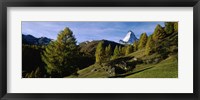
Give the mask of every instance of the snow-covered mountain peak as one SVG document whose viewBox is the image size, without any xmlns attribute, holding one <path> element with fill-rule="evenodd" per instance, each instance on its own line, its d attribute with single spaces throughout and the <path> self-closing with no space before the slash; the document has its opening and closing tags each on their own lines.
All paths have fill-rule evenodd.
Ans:
<svg viewBox="0 0 200 100">
<path fill-rule="evenodd" d="M 134 33 L 135 32 L 133 32 L 130 30 L 129 30 L 125 37 L 124 36 L 123 40 L 120 40 L 121 43 L 125 43 L 134 44 L 132 43 L 138 40 Z"/>
</svg>

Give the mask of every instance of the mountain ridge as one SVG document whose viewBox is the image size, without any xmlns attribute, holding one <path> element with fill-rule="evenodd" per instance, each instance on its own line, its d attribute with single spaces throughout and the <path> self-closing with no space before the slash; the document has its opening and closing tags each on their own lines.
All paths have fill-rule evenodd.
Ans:
<svg viewBox="0 0 200 100">
<path fill-rule="evenodd" d="M 88 41 L 80 43 L 79 46 L 81 49 L 80 51 L 83 52 L 89 52 L 89 53 L 94 55 L 96 50 L 96 48 L 99 42 L 103 42 L 104 47 L 108 46 L 110 44 L 113 51 L 116 45 L 124 47 L 123 46 L 125 45 L 112 41 L 106 40 L 102 39 L 104 40 L 100 40 Z"/>
<path fill-rule="evenodd" d="M 22 44 L 35 45 L 48 45 L 52 40 L 52 39 L 45 37 L 41 37 L 37 38 L 29 34 L 28 35 L 22 34 Z"/>
</svg>

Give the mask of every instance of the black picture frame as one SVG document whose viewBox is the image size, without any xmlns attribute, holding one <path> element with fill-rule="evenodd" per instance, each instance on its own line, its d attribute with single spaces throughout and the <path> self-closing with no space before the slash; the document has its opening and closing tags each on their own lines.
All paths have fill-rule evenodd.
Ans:
<svg viewBox="0 0 200 100">
<path fill-rule="evenodd" d="M 200 0 L 94 0 L 40 0 L 1 0 L 0 3 L 0 59 L 0 96 L 1 100 L 36 100 L 34 99 L 41 100 L 49 100 L 56 99 L 54 100 L 60 99 L 58 100 L 63 99 L 82 100 L 80 99 L 87 100 L 91 100 L 95 99 L 98 100 L 102 99 L 129 100 L 198 100 L 200 99 L 199 94 L 199 90 L 200 86 L 199 83 L 200 76 L 199 61 L 199 51 L 200 45 L 199 41 L 200 35 L 199 36 L 200 30 Z M 194 53 L 193 56 L 194 61 L 193 63 L 194 68 L 193 73 L 194 78 L 193 81 L 193 86 L 194 92 L 192 93 L 175 93 L 177 94 L 171 93 L 135 93 L 99 93 L 101 94 L 95 93 L 84 93 L 86 94 L 78 93 L 75 94 L 71 93 L 62 94 L 58 93 L 50 93 L 52 94 L 46 93 L 42 94 L 36 93 L 37 94 L 25 93 L 27 94 L 21 93 L 7 93 L 7 7 L 193 7 L 193 27 L 194 32 L 193 35 L 193 44 L 194 42 L 193 49 Z"/>
</svg>

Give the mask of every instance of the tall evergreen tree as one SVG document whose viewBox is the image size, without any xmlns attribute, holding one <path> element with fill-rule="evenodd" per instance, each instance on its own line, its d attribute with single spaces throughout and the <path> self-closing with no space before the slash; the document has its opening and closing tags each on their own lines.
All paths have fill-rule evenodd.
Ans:
<svg viewBox="0 0 200 100">
<path fill-rule="evenodd" d="M 76 60 L 78 56 L 78 48 L 76 44 L 76 40 L 74 36 L 72 31 L 68 28 L 66 28 L 58 34 L 57 39 L 56 41 L 52 41 L 45 49 L 42 56 L 43 61 L 46 63 L 47 67 L 46 66 L 47 71 L 51 76 L 52 77 L 62 77 L 66 75 L 70 75 L 70 74 L 74 73 L 77 66 L 76 64 Z"/>
<path fill-rule="evenodd" d="M 158 24 L 155 29 L 153 35 L 153 37 L 152 37 L 154 41 L 158 41 L 159 39 L 163 39 L 166 35 L 164 30 L 161 25 Z"/>
<path fill-rule="evenodd" d="M 145 49 L 145 54 L 147 55 L 151 55 L 149 54 L 153 53 L 154 45 L 154 41 L 152 37 L 152 35 L 150 35 L 147 42 Z"/>
<path fill-rule="evenodd" d="M 107 59 L 109 61 L 112 54 L 112 49 L 110 43 L 105 49 L 106 60 Z"/>
<path fill-rule="evenodd" d="M 164 31 L 165 29 L 166 34 L 170 34 L 174 32 L 174 22 L 165 22 L 165 26 Z"/>
<path fill-rule="evenodd" d="M 117 46 L 115 46 L 114 53 L 113 52 L 113 57 L 112 58 L 114 59 L 118 57 L 119 55 L 120 57 L 119 47 Z"/>
<path fill-rule="evenodd" d="M 122 50 L 121 53 L 123 57 L 126 53 L 126 47 L 122 47 Z"/>
<path fill-rule="evenodd" d="M 125 56 L 126 55 L 127 55 L 133 52 L 133 48 L 132 45 L 128 45 L 126 48 Z"/>
<path fill-rule="evenodd" d="M 123 55 L 122 50 L 122 46 L 118 46 L 119 54 L 119 56 L 122 56 Z"/>
<path fill-rule="evenodd" d="M 105 51 L 103 47 L 103 42 L 99 42 L 97 46 L 95 54 L 97 64 L 98 63 L 102 63 L 104 59 L 104 58 L 105 54 L 104 56 L 105 52 Z"/>
<path fill-rule="evenodd" d="M 142 33 L 139 40 L 138 49 L 141 49 L 145 47 L 146 45 L 146 44 L 148 37 L 146 33 Z"/>
<path fill-rule="evenodd" d="M 137 51 L 138 49 L 138 41 L 135 41 L 133 44 L 133 51 Z"/>
</svg>

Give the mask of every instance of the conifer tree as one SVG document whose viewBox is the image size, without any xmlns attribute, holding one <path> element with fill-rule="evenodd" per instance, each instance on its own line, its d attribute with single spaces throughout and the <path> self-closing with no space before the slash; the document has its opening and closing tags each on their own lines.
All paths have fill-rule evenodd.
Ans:
<svg viewBox="0 0 200 100">
<path fill-rule="evenodd" d="M 131 45 L 128 45 L 126 48 L 125 56 L 126 55 L 127 55 L 133 52 L 133 49 Z"/>
<path fill-rule="evenodd" d="M 95 54 L 97 64 L 98 63 L 102 63 L 103 61 L 105 52 L 103 46 L 103 42 L 99 42 L 97 46 Z"/>
<path fill-rule="evenodd" d="M 62 77 L 66 75 L 70 75 L 70 74 L 74 73 L 77 66 L 76 65 L 76 60 L 78 56 L 78 48 L 76 44 L 76 40 L 74 36 L 72 31 L 68 28 L 66 28 L 58 34 L 57 39 L 58 40 L 53 41 L 46 47 L 44 52 L 43 53 L 42 58 L 44 62 L 45 62 L 47 66 L 46 67 L 47 71 L 51 76 L 52 77 Z"/>
<path fill-rule="evenodd" d="M 141 49 L 145 47 L 146 45 L 146 44 L 148 37 L 146 33 L 142 33 L 140 37 L 139 44 L 138 45 L 138 49 Z"/>
<path fill-rule="evenodd" d="M 114 59 L 118 57 L 119 55 L 120 57 L 119 47 L 117 46 L 115 46 L 114 53 L 113 52 L 113 57 L 112 58 Z"/>
<path fill-rule="evenodd" d="M 123 55 L 122 51 L 122 47 L 120 46 L 118 46 L 119 54 L 119 56 L 122 56 Z"/>
<path fill-rule="evenodd" d="M 122 51 L 121 52 L 123 53 L 120 53 L 124 56 L 126 53 L 126 47 L 122 47 Z"/>
<path fill-rule="evenodd" d="M 163 39 L 166 35 L 164 30 L 161 25 L 158 24 L 155 29 L 153 35 L 153 39 L 154 41 L 158 41 L 159 39 Z"/>
<path fill-rule="evenodd" d="M 174 22 L 165 22 L 165 26 L 164 31 L 165 29 L 166 34 L 170 34 L 174 32 Z"/>
<path fill-rule="evenodd" d="M 146 55 L 150 55 L 153 51 L 154 45 L 154 41 L 152 37 L 152 35 L 150 35 L 146 44 L 145 51 L 145 52 Z"/>
<path fill-rule="evenodd" d="M 107 59 L 109 61 L 112 54 L 112 51 L 110 43 L 105 49 L 106 60 Z"/>
<path fill-rule="evenodd" d="M 133 44 L 133 51 L 137 51 L 138 49 L 138 41 L 135 41 Z"/>
</svg>

